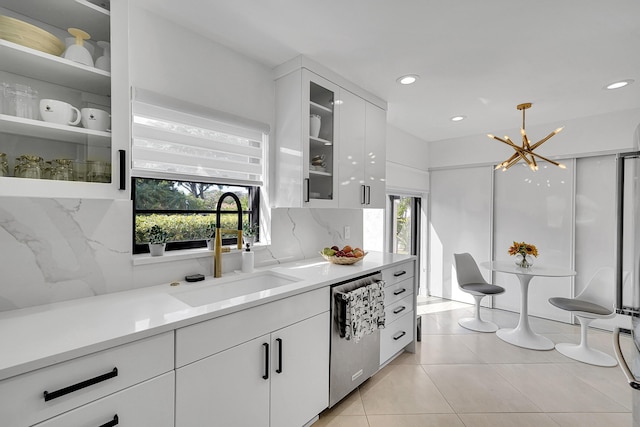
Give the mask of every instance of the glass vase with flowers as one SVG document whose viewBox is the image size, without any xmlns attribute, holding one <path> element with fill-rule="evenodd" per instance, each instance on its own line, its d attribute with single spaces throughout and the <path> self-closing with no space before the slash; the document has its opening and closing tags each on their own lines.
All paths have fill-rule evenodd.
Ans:
<svg viewBox="0 0 640 427">
<path fill-rule="evenodd" d="M 538 251 L 535 245 L 524 242 L 518 242 L 514 241 L 512 246 L 508 250 L 510 256 L 516 256 L 516 265 L 523 268 L 530 268 L 533 264 L 532 258 L 538 256 Z"/>
</svg>

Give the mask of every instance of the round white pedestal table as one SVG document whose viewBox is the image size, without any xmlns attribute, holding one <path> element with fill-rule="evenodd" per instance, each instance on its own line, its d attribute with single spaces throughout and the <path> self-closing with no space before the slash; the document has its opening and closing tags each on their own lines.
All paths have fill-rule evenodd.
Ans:
<svg viewBox="0 0 640 427">
<path fill-rule="evenodd" d="M 555 344 L 549 339 L 534 332 L 530 327 L 528 315 L 528 294 L 529 284 L 533 277 L 537 276 L 546 277 L 564 277 L 573 276 L 577 273 L 569 268 L 539 266 L 535 265 L 528 268 L 517 267 L 514 261 L 494 261 L 480 263 L 482 267 L 499 272 L 514 274 L 518 277 L 520 283 L 521 293 L 521 306 L 518 324 L 515 328 L 505 328 L 499 329 L 495 334 L 504 341 L 520 347 L 537 350 L 550 350 L 554 348 Z"/>
</svg>

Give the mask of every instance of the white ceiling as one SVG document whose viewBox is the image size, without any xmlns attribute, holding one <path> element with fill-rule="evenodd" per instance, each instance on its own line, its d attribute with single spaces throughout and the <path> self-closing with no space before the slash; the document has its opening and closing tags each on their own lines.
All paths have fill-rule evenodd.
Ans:
<svg viewBox="0 0 640 427">
<path fill-rule="evenodd" d="M 315 0 L 143 0 L 160 14 L 272 67 L 301 54 L 320 63 L 388 102 L 388 121 L 393 125 L 426 141 L 432 141 L 493 132 L 520 126 L 522 114 L 514 107 L 526 101 L 534 104 L 526 115 L 528 126 L 640 107 L 640 0 Z M 606 84 L 623 79 L 634 79 L 635 83 L 626 88 L 610 91 L 602 90 Z M 415 85 L 407 86 L 398 85 L 395 79 L 404 74 L 417 74 L 422 77 Z M 468 119 L 455 123 L 449 120 L 453 115 L 465 115 Z"/>
</svg>

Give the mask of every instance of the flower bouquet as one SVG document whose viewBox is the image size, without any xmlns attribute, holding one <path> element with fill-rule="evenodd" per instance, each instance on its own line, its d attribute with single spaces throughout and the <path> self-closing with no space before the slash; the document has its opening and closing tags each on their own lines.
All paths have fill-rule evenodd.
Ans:
<svg viewBox="0 0 640 427">
<path fill-rule="evenodd" d="M 538 257 L 538 251 L 535 245 L 524 242 L 516 242 L 514 241 L 512 246 L 508 250 L 510 256 L 516 256 L 516 265 L 523 268 L 527 268 L 533 266 L 532 257 Z"/>
</svg>

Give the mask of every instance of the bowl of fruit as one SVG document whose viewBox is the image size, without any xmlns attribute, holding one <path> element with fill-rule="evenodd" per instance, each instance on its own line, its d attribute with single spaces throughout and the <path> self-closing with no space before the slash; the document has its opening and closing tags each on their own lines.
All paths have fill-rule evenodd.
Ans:
<svg viewBox="0 0 640 427">
<path fill-rule="evenodd" d="M 365 257 L 366 253 L 360 248 L 353 248 L 347 244 L 341 249 L 337 246 L 325 247 L 320 253 L 323 258 L 332 264 L 349 265 L 357 263 Z"/>
</svg>

